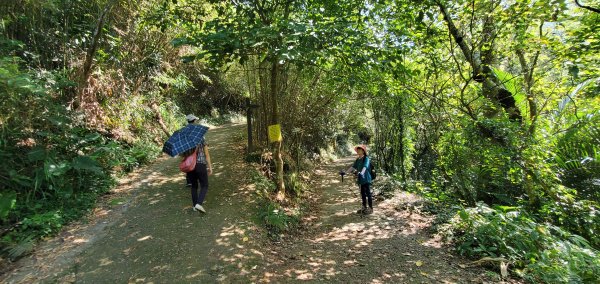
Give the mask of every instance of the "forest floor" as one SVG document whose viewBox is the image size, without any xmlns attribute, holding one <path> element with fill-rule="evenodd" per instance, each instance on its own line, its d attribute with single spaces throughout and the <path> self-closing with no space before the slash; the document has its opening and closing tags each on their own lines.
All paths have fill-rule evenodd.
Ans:
<svg viewBox="0 0 600 284">
<path fill-rule="evenodd" d="M 314 282 L 343 283 L 519 283 L 515 280 L 501 281 L 498 275 L 474 265 L 472 261 L 453 255 L 450 248 L 443 245 L 439 237 L 431 234 L 429 229 L 435 216 L 429 216 L 418 211 L 419 197 L 400 191 L 392 198 L 376 202 L 374 213 L 366 217 L 355 213 L 360 206 L 358 190 L 347 178 L 343 184 L 336 172 L 352 163 L 352 156 L 323 165 L 317 170 L 312 185 L 313 209 L 302 221 L 302 228 L 274 243 L 255 221 L 259 199 L 249 178 L 250 166 L 244 162 L 242 134 L 245 125 L 230 125 L 212 129 L 207 133 L 215 174 L 209 178 L 210 185 L 205 204 L 206 214 L 192 211 L 189 188 L 185 187 L 184 175 L 177 168 L 178 159 L 164 157 L 122 179 L 119 185 L 100 201 L 99 205 L 86 220 L 67 227 L 57 237 L 44 241 L 31 255 L 21 259 L 0 277 L 0 283 L 277 283 Z"/>
</svg>

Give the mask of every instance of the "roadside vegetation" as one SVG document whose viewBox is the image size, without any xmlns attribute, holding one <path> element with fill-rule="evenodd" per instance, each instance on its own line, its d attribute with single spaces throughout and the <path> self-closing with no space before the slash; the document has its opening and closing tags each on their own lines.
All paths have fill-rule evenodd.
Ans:
<svg viewBox="0 0 600 284">
<path fill-rule="evenodd" d="M 184 114 L 193 113 L 214 125 L 228 121 L 224 117 L 252 112 L 252 149 L 247 149 L 248 160 L 258 165 L 252 178 L 263 201 L 258 217 L 275 237 L 297 226 L 308 193 L 306 183 L 315 164 L 350 154 L 349 145 L 367 144 L 380 172 L 393 181 L 379 185 L 385 196 L 402 189 L 417 192 L 433 203 L 441 215 L 439 227 L 459 253 L 477 260 L 487 259 L 491 268 L 536 283 L 592 283 L 600 278 L 600 213 L 600 2 L 596 1 L 408 1 L 223 1 L 11 0 L 0 3 L 0 239 L 3 261 L 15 260 L 33 250 L 36 241 L 56 234 L 64 225 L 91 212 L 98 197 L 109 191 L 118 177 L 159 157 L 163 141 L 184 123 Z M 282 140 L 269 141 L 268 126 L 280 124 Z"/>
</svg>

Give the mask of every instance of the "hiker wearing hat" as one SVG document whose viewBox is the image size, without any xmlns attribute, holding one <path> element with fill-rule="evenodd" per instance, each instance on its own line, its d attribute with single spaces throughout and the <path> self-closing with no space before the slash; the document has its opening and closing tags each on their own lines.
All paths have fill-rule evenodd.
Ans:
<svg viewBox="0 0 600 284">
<path fill-rule="evenodd" d="M 188 114 L 186 117 L 188 124 L 192 124 L 196 122 L 199 118 L 192 114 Z"/>
<path fill-rule="evenodd" d="M 199 211 L 206 214 L 206 211 L 202 205 L 208 190 L 208 176 L 212 174 L 212 165 L 208 148 L 208 144 L 206 144 L 204 137 L 196 148 L 193 148 L 183 153 L 184 157 L 192 154 L 195 149 L 197 154 L 196 165 L 194 170 L 186 173 L 186 177 L 187 185 L 191 187 L 192 202 L 194 211 Z M 194 124 L 199 118 L 189 113 L 186 117 L 188 124 Z M 200 187 L 200 191 L 198 193 L 198 187 Z"/>
<path fill-rule="evenodd" d="M 355 147 L 355 150 L 358 156 L 353 165 L 344 172 L 355 173 L 357 177 L 357 182 L 360 187 L 362 202 L 362 209 L 358 210 L 357 213 L 362 214 L 370 214 L 373 212 L 372 197 L 372 193 L 370 187 L 372 180 L 369 169 L 371 161 L 367 154 L 367 149 L 366 145 L 360 145 Z"/>
<path fill-rule="evenodd" d="M 186 117 L 188 124 L 192 124 L 196 122 L 199 118 L 192 114 L 188 114 Z M 187 187 L 191 187 L 192 185 L 192 183 L 190 178 L 186 173 L 186 185 Z"/>
</svg>

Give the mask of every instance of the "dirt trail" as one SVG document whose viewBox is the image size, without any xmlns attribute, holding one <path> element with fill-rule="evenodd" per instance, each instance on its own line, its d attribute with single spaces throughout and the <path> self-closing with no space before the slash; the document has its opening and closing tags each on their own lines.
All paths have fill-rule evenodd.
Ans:
<svg viewBox="0 0 600 284">
<path fill-rule="evenodd" d="M 347 177 L 342 184 L 338 171 L 346 168 L 353 162 L 354 156 L 336 161 L 319 169 L 314 187 L 319 198 L 320 208 L 313 216 L 308 218 L 308 233 L 302 237 L 292 236 L 269 254 L 268 261 L 261 271 L 264 282 L 307 282 L 356 283 L 498 283 L 487 276 L 483 276 L 484 270 L 468 266 L 470 262 L 452 255 L 447 247 L 443 247 L 439 239 L 429 234 L 428 229 L 434 219 L 418 213 L 418 207 L 422 202 L 414 195 L 406 193 L 399 193 L 393 198 L 380 202 L 375 202 L 373 215 L 364 216 L 356 214 L 356 210 L 360 209 L 360 195 L 357 186 Z"/>
<path fill-rule="evenodd" d="M 209 179 L 210 186 L 205 205 L 207 215 L 192 211 L 189 189 L 184 186 L 184 176 L 177 169 L 177 159 L 163 158 L 124 179 L 86 224 L 72 225 L 57 237 L 40 246 L 33 255 L 18 262 L 13 270 L 0 277 L 1 283 L 280 283 L 303 282 L 362 283 L 484 283 L 494 282 L 481 276 L 482 270 L 468 267 L 466 261 L 452 256 L 437 240 L 425 232 L 432 219 L 406 209 L 418 199 L 408 194 L 399 194 L 392 199 L 377 203 L 374 214 L 363 218 L 353 212 L 359 207 L 359 197 L 351 193 L 355 188 L 348 179 L 342 184 L 336 172 L 352 163 L 352 158 L 346 158 L 324 166 L 317 171 L 313 191 L 321 205 L 305 220 L 307 230 L 291 236 L 276 244 L 270 243 L 252 220 L 257 205 L 251 186 L 247 184 L 248 169 L 243 160 L 243 152 L 239 145 L 244 125 L 234 125 L 210 130 L 207 136 L 216 173 Z"/>
<path fill-rule="evenodd" d="M 261 252 L 253 248 L 256 230 L 251 218 L 255 205 L 251 204 L 248 188 L 243 186 L 247 171 L 244 167 L 242 150 L 236 147 L 244 130 L 243 124 L 209 130 L 207 135 L 215 174 L 209 178 L 209 189 L 205 203 L 207 214 L 192 211 L 190 192 L 185 186 L 184 176 L 177 168 L 178 159 L 162 158 L 149 166 L 123 180 L 111 196 L 112 200 L 96 210 L 89 224 L 80 224 L 67 230 L 57 238 L 41 246 L 34 255 L 18 262 L 18 269 L 2 276 L 0 282 L 15 283 L 30 283 L 34 282 L 53 283 L 203 283 L 219 281 L 234 282 L 246 279 L 249 268 L 260 263 Z M 118 201 L 125 201 L 125 204 L 115 205 Z"/>
</svg>

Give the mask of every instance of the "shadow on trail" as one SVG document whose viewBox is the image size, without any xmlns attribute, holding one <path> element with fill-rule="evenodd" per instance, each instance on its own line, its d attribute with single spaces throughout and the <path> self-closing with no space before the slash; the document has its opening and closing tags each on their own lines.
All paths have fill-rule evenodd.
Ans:
<svg viewBox="0 0 600 284">
<path fill-rule="evenodd" d="M 466 262 L 451 255 L 437 240 L 426 232 L 433 219 L 405 209 L 407 204 L 418 200 L 415 196 L 399 192 L 394 198 L 381 202 L 376 202 L 374 214 L 362 218 L 354 212 L 361 207 L 358 189 L 348 177 L 342 184 L 337 173 L 353 161 L 351 157 L 334 162 L 318 170 L 311 191 L 320 200 L 319 209 L 305 218 L 308 230 L 287 236 L 279 243 L 267 242 L 252 220 L 257 205 L 253 196 L 254 186 L 247 181 L 247 167 L 244 162 L 241 135 L 244 125 L 234 125 L 210 130 L 207 135 L 215 174 L 209 178 L 209 189 L 205 205 L 207 215 L 191 211 L 190 189 L 184 186 L 185 180 L 177 165 L 180 159 L 164 158 L 122 180 L 102 206 L 96 209 L 89 223 L 71 227 L 39 249 L 8 276 L 3 275 L 0 281 L 7 283 L 227 283 L 279 283 L 302 282 L 357 283 L 482 283 L 481 270 L 467 267 Z"/>
<path fill-rule="evenodd" d="M 254 225 L 242 217 L 249 215 L 239 188 L 246 176 L 242 166 L 237 166 L 243 164 L 239 150 L 234 147 L 236 134 L 243 129 L 239 126 L 210 130 L 207 135 L 207 140 L 210 145 L 215 174 L 209 178 L 209 190 L 205 204 L 207 215 L 192 211 L 189 189 L 184 186 L 185 181 L 184 176 L 177 168 L 178 159 L 167 159 L 163 171 L 157 173 L 160 177 L 153 180 L 147 191 L 136 198 L 136 205 L 131 208 L 124 219 L 111 227 L 106 237 L 80 255 L 73 271 L 78 282 L 96 283 L 101 282 L 193 282 L 222 281 L 244 275 L 248 269 L 257 262 L 251 260 L 257 255 L 254 250 L 249 249 L 248 240 Z"/>
</svg>

